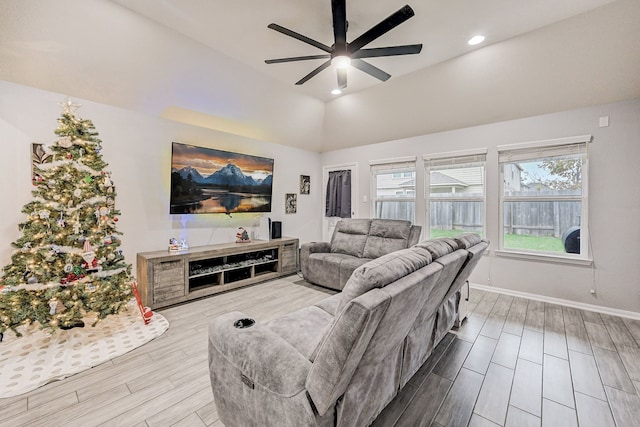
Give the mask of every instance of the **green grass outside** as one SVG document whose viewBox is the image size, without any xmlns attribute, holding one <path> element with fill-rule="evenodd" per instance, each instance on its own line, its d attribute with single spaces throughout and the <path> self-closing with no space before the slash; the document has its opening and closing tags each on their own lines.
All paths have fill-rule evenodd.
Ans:
<svg viewBox="0 0 640 427">
<path fill-rule="evenodd" d="M 542 251 L 547 252 L 554 252 L 565 253 L 561 239 L 556 237 L 536 236 L 509 234 L 504 235 L 504 245 L 505 249 Z M 465 231 L 459 230 L 437 230 L 431 229 L 431 238 L 450 237 L 454 237 Z M 478 234 L 482 236 L 482 232 Z"/>
</svg>

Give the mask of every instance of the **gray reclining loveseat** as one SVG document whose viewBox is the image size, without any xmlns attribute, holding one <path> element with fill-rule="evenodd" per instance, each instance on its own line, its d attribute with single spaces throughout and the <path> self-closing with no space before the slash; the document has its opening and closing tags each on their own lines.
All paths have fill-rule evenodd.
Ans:
<svg viewBox="0 0 640 427">
<path fill-rule="evenodd" d="M 375 259 L 357 268 L 342 291 L 316 304 L 267 322 L 253 324 L 242 312 L 231 312 L 212 320 L 209 326 L 209 367 L 214 398 L 220 420 L 228 427 L 241 426 L 365 426 L 371 423 L 429 357 L 433 349 L 452 327 L 456 319 L 460 290 L 489 244 L 474 233 L 457 238 L 426 241 Z"/>
<path fill-rule="evenodd" d="M 300 261 L 303 277 L 308 281 L 315 284 L 337 290 L 342 290 L 354 270 L 371 260 L 395 251 L 413 246 L 419 241 L 422 226 L 412 225 L 410 221 L 381 219 L 343 219 L 337 223 L 330 242 L 312 242 L 301 245 Z"/>
</svg>

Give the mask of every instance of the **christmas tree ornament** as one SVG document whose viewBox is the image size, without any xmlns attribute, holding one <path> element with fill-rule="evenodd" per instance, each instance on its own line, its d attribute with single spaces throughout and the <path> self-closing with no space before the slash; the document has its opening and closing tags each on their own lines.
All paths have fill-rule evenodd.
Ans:
<svg viewBox="0 0 640 427">
<path fill-rule="evenodd" d="M 60 214 L 60 218 L 57 221 L 57 223 L 58 227 L 62 228 L 65 227 L 66 223 L 63 216 L 63 215 L 62 211 Z M 54 198 L 55 200 L 55 195 Z"/>
<path fill-rule="evenodd" d="M 70 148 L 73 144 L 73 143 L 70 137 L 63 137 L 58 140 L 57 143 L 60 147 L 66 148 Z"/>
<path fill-rule="evenodd" d="M 58 305 L 58 301 L 56 299 L 52 299 L 49 301 L 49 305 L 50 309 L 49 314 L 52 315 L 56 313 L 56 310 Z"/>
<path fill-rule="evenodd" d="M 66 158 L 70 160 L 73 159 L 73 154 L 70 152 L 69 151 L 66 155 Z"/>
<path fill-rule="evenodd" d="M 82 194 L 82 190 L 80 188 L 76 188 L 73 193 L 74 197 L 75 197 L 79 198 Z"/>
<path fill-rule="evenodd" d="M 93 181 L 93 177 L 90 175 L 86 175 L 84 179 L 87 184 L 91 183 Z"/>
<path fill-rule="evenodd" d="M 103 240 L 103 243 L 106 245 L 111 245 L 112 241 L 112 237 L 111 235 L 107 235 Z"/>
<path fill-rule="evenodd" d="M 63 110 L 63 114 L 71 116 L 71 117 L 73 121 L 73 117 L 78 109 L 81 105 L 73 102 L 70 98 L 66 98 L 61 104 L 57 104 L 61 106 Z"/>
<path fill-rule="evenodd" d="M 69 273 L 73 272 L 73 265 L 69 263 L 65 264 L 63 271 L 68 274 Z"/>
</svg>

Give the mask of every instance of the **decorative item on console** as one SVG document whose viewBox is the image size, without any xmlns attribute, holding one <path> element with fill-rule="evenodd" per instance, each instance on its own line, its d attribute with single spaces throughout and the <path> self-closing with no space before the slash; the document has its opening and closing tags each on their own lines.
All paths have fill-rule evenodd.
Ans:
<svg viewBox="0 0 640 427">
<path fill-rule="evenodd" d="M 239 227 L 238 230 L 239 230 L 236 234 L 236 243 L 249 243 L 252 241 L 251 240 L 247 232 L 244 227 Z"/>
<path fill-rule="evenodd" d="M 176 252 L 188 250 L 189 248 L 188 244 L 187 244 L 185 239 L 182 239 L 179 243 L 176 238 L 170 238 L 169 241 L 169 252 Z"/>
</svg>

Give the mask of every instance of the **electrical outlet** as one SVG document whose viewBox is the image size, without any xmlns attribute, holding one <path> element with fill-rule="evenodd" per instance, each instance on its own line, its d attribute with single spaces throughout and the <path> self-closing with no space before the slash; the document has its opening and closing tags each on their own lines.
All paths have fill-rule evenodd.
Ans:
<svg viewBox="0 0 640 427">
<path fill-rule="evenodd" d="M 596 290 L 594 289 L 590 289 L 590 293 L 591 295 L 595 295 L 596 294 Z"/>
</svg>

